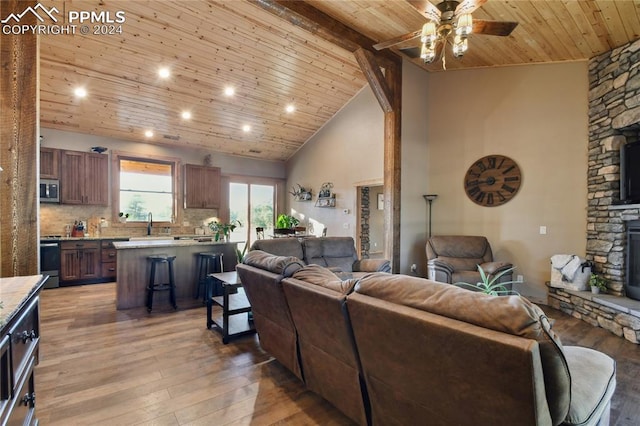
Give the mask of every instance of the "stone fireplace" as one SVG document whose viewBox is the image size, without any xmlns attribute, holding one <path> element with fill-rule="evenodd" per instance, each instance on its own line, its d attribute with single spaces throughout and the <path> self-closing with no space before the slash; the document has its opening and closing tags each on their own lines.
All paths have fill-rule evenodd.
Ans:
<svg viewBox="0 0 640 426">
<path fill-rule="evenodd" d="M 589 104 L 588 193 L 586 258 L 594 263 L 594 272 L 604 275 L 608 282 L 608 294 L 601 295 L 549 287 L 549 305 L 596 326 L 602 327 L 631 342 L 640 344 L 640 301 L 633 299 L 640 299 L 640 204 L 630 205 L 620 204 L 620 148 L 624 143 L 640 141 L 640 59 L 640 39 L 591 59 L 589 65 Z M 623 297 L 626 293 L 634 298 Z M 639 233 L 631 232 L 637 228 Z"/>
<path fill-rule="evenodd" d="M 586 258 L 595 263 L 595 271 L 604 275 L 608 280 L 609 294 L 624 296 L 624 286 L 627 282 L 627 225 L 632 221 L 640 221 L 640 205 L 620 205 L 619 181 L 620 175 L 620 145 L 640 140 L 640 69 L 637 65 L 640 61 L 640 40 L 598 56 L 591 59 L 589 65 L 589 142 L 587 232 Z"/>
</svg>

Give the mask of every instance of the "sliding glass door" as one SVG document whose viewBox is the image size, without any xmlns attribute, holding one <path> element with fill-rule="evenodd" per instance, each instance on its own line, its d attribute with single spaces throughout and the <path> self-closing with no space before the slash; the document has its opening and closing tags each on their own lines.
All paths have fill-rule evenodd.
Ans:
<svg viewBox="0 0 640 426">
<path fill-rule="evenodd" d="M 229 185 L 229 197 L 230 221 L 239 221 L 241 225 L 234 230 L 231 236 L 231 241 L 247 241 L 250 246 L 256 238 L 256 228 L 260 227 L 264 229 L 264 236 L 272 235 L 275 221 L 274 217 L 276 188 L 276 184 L 262 184 L 238 182 L 231 181 Z"/>
</svg>

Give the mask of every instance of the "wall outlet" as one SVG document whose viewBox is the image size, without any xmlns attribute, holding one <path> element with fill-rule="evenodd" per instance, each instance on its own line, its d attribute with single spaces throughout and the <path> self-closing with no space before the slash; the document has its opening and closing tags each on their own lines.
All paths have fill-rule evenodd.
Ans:
<svg viewBox="0 0 640 426">
<path fill-rule="evenodd" d="M 343 226 L 344 229 L 349 229 L 349 223 L 344 223 Z"/>
<path fill-rule="evenodd" d="M 539 231 L 540 235 L 546 235 L 547 233 L 547 227 L 545 226 L 540 226 Z"/>
<path fill-rule="evenodd" d="M 516 280 L 517 282 L 522 283 L 524 282 L 523 275 L 517 275 Z"/>
</svg>

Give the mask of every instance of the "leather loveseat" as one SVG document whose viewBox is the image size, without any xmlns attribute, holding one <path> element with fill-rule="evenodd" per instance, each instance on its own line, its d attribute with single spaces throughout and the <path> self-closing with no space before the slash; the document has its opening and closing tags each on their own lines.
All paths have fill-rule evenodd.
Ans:
<svg viewBox="0 0 640 426">
<path fill-rule="evenodd" d="M 237 268 L 254 311 L 256 325 L 262 347 L 300 377 L 310 389 L 322 396 L 359 424 L 510 425 L 608 425 L 610 401 L 615 388 L 615 362 L 606 355 L 588 348 L 563 347 L 542 310 L 520 296 L 490 296 L 421 278 L 373 272 L 360 278 L 343 281 L 325 267 L 305 266 L 296 258 L 273 256 L 257 251 L 250 252 Z M 275 340 L 284 340 L 263 326 L 279 315 L 288 317 L 288 351 L 272 352 Z"/>
<path fill-rule="evenodd" d="M 369 272 L 390 272 L 390 261 L 383 259 L 358 259 L 353 237 L 338 237 L 298 238 L 291 237 L 261 240 L 256 240 L 251 247 L 251 250 L 259 250 L 280 256 L 295 256 L 305 264 L 316 264 L 336 271 L 343 272 L 345 276 L 361 276 Z"/>
</svg>

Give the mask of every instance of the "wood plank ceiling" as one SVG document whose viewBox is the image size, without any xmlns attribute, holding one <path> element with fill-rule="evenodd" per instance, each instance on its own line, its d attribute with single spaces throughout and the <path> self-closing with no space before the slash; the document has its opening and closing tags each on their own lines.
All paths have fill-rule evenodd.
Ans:
<svg viewBox="0 0 640 426">
<path fill-rule="evenodd" d="M 194 0 L 188 1 L 44 0 L 40 3 L 48 7 L 55 6 L 63 17 L 70 11 L 126 12 L 121 34 L 103 35 L 44 35 L 40 36 L 41 110 L 41 127 L 51 128 L 147 143 L 197 148 L 242 156 L 283 161 L 289 158 L 367 83 L 353 54 L 266 11 L 254 2 L 239 0 L 217 1 Z M 447 58 L 447 70 L 584 60 L 640 38 L 640 1 L 556 1 L 490 0 L 472 14 L 479 19 L 519 21 L 519 25 L 509 37 L 471 35 L 469 49 L 462 60 Z M 420 28 L 426 19 L 405 0 L 330 0 L 307 0 L 312 6 L 377 42 L 393 38 Z M 429 72 L 442 72 L 442 63 L 426 65 L 411 59 Z M 83 99 L 74 98 L 73 91 L 76 86 L 84 86 L 89 94 Z M 171 75 L 166 81 L 158 77 L 158 69 L 163 66 L 170 67 Z M 226 86 L 234 86 L 236 93 L 232 98 L 222 94 Z M 181 118 L 182 111 L 189 111 L 193 118 L 186 120 Z M 295 113 L 286 113 L 285 106 L 295 105 Z M 149 128 L 155 135 L 148 139 L 143 133 Z M 248 133 L 241 130 L 246 124 L 252 128 Z"/>
</svg>

